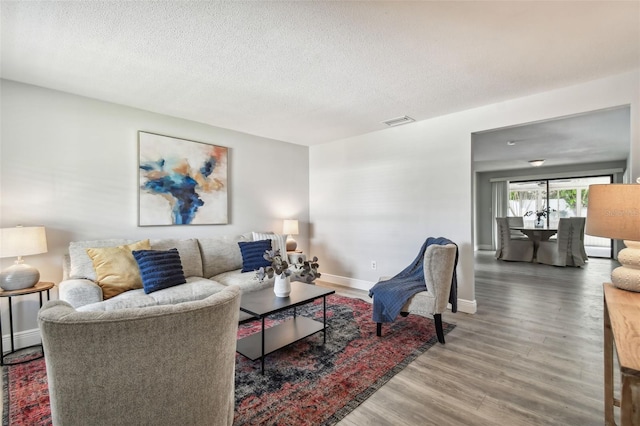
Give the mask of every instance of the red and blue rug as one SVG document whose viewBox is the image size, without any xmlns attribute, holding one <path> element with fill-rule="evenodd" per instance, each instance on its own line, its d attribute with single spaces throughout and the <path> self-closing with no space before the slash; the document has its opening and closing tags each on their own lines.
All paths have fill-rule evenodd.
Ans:
<svg viewBox="0 0 640 426">
<path fill-rule="evenodd" d="M 324 345 L 322 333 L 318 333 L 266 357 L 264 376 L 260 372 L 260 361 L 251 361 L 241 355 L 236 355 L 236 409 L 234 425 L 333 425 L 342 419 L 418 356 L 437 343 L 433 320 L 416 315 L 400 318 L 394 323 L 384 326 L 382 338 L 376 336 L 375 324 L 371 320 L 371 304 L 361 300 L 332 295 L 327 298 L 327 320 L 329 327 Z M 43 358 L 25 364 L 3 367 L 4 402 L 3 425 L 51 425 L 45 364 Z M 322 320 L 323 311 L 321 299 L 314 303 L 298 308 L 298 314 Z M 256 321 L 240 325 L 238 337 L 259 331 L 261 325 Z M 267 324 L 274 324 L 290 318 L 291 312 L 285 312 L 268 319 Z M 454 325 L 444 324 L 445 334 L 453 329 Z"/>
</svg>

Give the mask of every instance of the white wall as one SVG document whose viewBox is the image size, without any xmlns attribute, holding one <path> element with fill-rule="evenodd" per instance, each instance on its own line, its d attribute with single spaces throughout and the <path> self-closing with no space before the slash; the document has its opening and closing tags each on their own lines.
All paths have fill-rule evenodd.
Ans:
<svg viewBox="0 0 640 426">
<path fill-rule="evenodd" d="M 458 270 L 460 310 L 473 311 L 475 306 L 475 289 L 473 265 L 473 190 L 471 134 L 476 132 L 627 104 L 631 106 L 631 173 L 634 179 L 640 175 L 640 144 L 638 126 L 640 75 L 636 71 L 612 77 L 431 119 L 310 148 L 310 186 L 311 252 L 320 257 L 324 279 L 367 289 L 381 276 L 395 274 L 409 264 L 426 238 L 430 236 L 445 236 L 455 241 L 461 250 Z M 370 266 L 371 260 L 376 260 L 378 269 L 373 271 Z M 399 111 L 397 115 L 412 114 L 408 111 Z"/>
<path fill-rule="evenodd" d="M 301 223 L 301 235 L 295 237 L 302 249 L 308 249 L 308 148 L 233 131 L 10 81 L 1 80 L 0 207 L 0 227 L 19 225 L 45 225 L 49 251 L 46 255 L 30 256 L 24 260 L 41 271 L 41 280 L 58 283 L 62 276 L 62 259 L 70 241 L 109 238 L 154 238 L 175 237 L 186 238 L 236 234 L 254 230 L 269 230 L 281 232 L 283 218 L 298 218 Z M 140 130 L 229 147 L 229 225 L 137 227 L 137 134 Z M 34 329 L 38 298 L 34 295 L 14 299 L 14 314 L 17 330 Z M 8 333 L 7 301 L 3 298 L 1 308 L 4 335 Z M 13 259 L 2 259 L 1 268 L 9 266 Z"/>
</svg>

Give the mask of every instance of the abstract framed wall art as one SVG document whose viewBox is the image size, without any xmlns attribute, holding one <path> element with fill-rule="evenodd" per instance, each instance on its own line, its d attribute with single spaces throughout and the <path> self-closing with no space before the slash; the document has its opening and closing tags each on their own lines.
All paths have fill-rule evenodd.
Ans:
<svg viewBox="0 0 640 426">
<path fill-rule="evenodd" d="M 204 143 L 139 131 L 138 135 L 139 169 L 139 226 L 180 225 L 228 224 L 228 183 L 227 170 L 228 148 Z"/>
</svg>

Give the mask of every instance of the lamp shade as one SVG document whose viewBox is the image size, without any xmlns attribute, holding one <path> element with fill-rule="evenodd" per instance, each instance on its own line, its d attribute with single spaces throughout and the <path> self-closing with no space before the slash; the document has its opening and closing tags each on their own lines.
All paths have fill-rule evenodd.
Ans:
<svg viewBox="0 0 640 426">
<path fill-rule="evenodd" d="M 594 236 L 633 241 L 640 241 L 640 184 L 600 184 L 589 186 L 588 206 L 585 233 Z"/>
<path fill-rule="evenodd" d="M 618 261 L 622 265 L 612 271 L 611 280 L 616 287 L 629 291 L 640 292 L 640 184 L 608 184 L 606 185 L 590 185 L 589 190 L 588 208 L 585 232 L 590 235 L 618 239 L 622 239 L 627 247 L 618 253 Z"/>
<path fill-rule="evenodd" d="M 283 234 L 288 235 L 298 235 L 299 231 L 298 222 L 298 220 L 284 220 L 283 227 Z"/>
<path fill-rule="evenodd" d="M 0 257 L 16 257 L 40 254 L 47 252 L 47 245 L 45 227 L 40 226 L 34 227 L 21 227 L 17 227 L 0 229 Z"/>
</svg>

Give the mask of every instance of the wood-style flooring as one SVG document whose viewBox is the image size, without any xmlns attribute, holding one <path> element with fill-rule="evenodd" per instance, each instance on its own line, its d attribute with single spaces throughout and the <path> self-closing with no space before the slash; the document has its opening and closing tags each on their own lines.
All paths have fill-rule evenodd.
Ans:
<svg viewBox="0 0 640 426">
<path fill-rule="evenodd" d="M 456 324 L 456 328 L 446 336 L 446 345 L 436 344 L 393 378 L 338 424 L 342 426 L 383 425 L 542 425 L 583 426 L 604 424 L 603 407 L 603 328 L 602 283 L 610 281 L 610 274 L 616 262 L 606 259 L 591 259 L 583 268 L 562 268 L 544 265 L 494 260 L 492 251 L 476 253 L 475 271 L 478 311 L 475 315 L 446 312 L 442 320 Z M 339 294 L 370 300 L 365 292 L 320 282 L 319 284 L 334 287 Z"/>
</svg>

